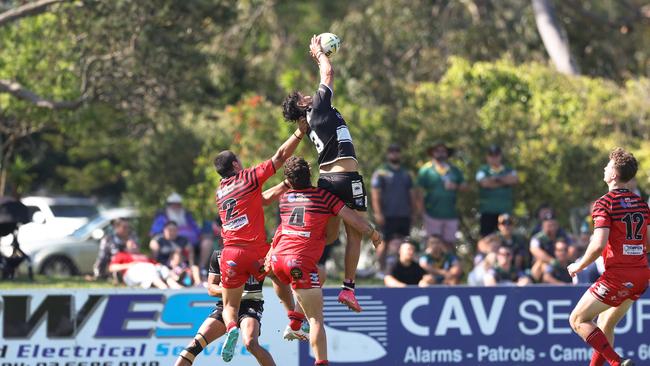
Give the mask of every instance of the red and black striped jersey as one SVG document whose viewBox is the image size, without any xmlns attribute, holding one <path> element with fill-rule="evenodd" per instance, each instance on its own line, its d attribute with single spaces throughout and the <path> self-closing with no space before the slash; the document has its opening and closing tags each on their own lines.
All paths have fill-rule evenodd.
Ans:
<svg viewBox="0 0 650 366">
<path fill-rule="evenodd" d="M 609 228 L 610 230 L 607 244 L 602 254 L 606 268 L 623 268 L 648 267 L 646 252 L 647 227 L 650 222 L 650 211 L 647 204 L 637 195 L 626 189 L 616 189 L 609 192 L 596 201 L 592 210 L 592 216 L 594 223 L 594 228 Z"/>
<path fill-rule="evenodd" d="M 264 214 L 262 202 L 262 189 L 264 182 L 276 172 L 271 160 L 268 160 L 256 166 L 243 170 L 234 176 L 222 179 L 216 194 L 216 200 L 222 224 L 222 234 L 225 246 L 232 245 L 266 244 L 266 235 L 264 221 Z"/>
<path fill-rule="evenodd" d="M 325 244 L 327 223 L 329 218 L 338 214 L 345 204 L 336 196 L 321 188 L 312 187 L 304 190 L 290 190 L 282 196 L 279 203 L 281 223 L 277 230 L 274 242 L 274 253 L 281 254 L 301 255 L 318 260 L 322 254 Z"/>
</svg>

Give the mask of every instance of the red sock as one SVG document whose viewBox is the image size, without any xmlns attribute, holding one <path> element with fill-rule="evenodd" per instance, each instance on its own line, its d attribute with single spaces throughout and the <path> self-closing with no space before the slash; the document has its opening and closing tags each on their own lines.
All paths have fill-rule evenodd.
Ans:
<svg viewBox="0 0 650 366">
<path fill-rule="evenodd" d="M 289 322 L 290 328 L 294 331 L 296 331 L 300 329 L 302 325 L 302 323 L 305 318 L 304 314 L 298 312 L 292 311 L 288 311 L 288 316 L 290 320 L 290 324 Z"/>
<path fill-rule="evenodd" d="M 329 364 L 327 360 L 318 360 L 315 362 L 315 366 L 328 366 Z"/>
<path fill-rule="evenodd" d="M 228 333 L 231 329 L 236 327 L 238 325 L 234 322 L 230 322 L 227 327 L 227 331 Z"/>
<path fill-rule="evenodd" d="M 591 362 L 590 362 L 589 366 L 604 366 L 604 364 L 606 360 L 603 355 L 598 352 L 599 351 L 594 351 L 591 358 Z"/>
<path fill-rule="evenodd" d="M 595 351 L 599 353 L 613 366 L 619 366 L 621 361 L 620 357 L 614 350 L 609 343 L 606 337 L 602 331 L 598 327 L 587 337 L 586 341 Z"/>
</svg>

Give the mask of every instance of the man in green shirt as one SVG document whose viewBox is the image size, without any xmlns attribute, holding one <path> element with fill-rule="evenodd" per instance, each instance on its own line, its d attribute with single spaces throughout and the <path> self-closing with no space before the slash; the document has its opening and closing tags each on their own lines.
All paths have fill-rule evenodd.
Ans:
<svg viewBox="0 0 650 366">
<path fill-rule="evenodd" d="M 479 212 L 481 213 L 480 224 L 480 235 L 484 236 L 497 231 L 498 216 L 505 213 L 512 214 L 514 204 L 513 195 L 513 186 L 519 183 L 519 179 L 515 170 L 503 164 L 503 160 L 501 148 L 497 145 L 493 145 L 488 148 L 486 159 L 487 163 L 480 167 L 476 175 L 476 180 L 479 184 Z"/>
<path fill-rule="evenodd" d="M 424 196 L 419 200 L 424 209 L 419 212 L 424 212 L 423 217 L 424 228 L 428 236 L 433 235 L 439 235 L 448 245 L 455 242 L 459 222 L 456 206 L 457 192 L 468 190 L 462 173 L 458 168 L 447 162 L 452 150 L 445 144 L 439 141 L 429 148 L 428 152 L 432 160 L 421 167 L 418 173 L 417 184 Z"/>
</svg>

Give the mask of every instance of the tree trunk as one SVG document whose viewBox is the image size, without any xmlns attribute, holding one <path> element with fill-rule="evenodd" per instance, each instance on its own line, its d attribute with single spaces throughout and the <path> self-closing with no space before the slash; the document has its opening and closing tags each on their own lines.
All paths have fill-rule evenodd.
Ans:
<svg viewBox="0 0 650 366">
<path fill-rule="evenodd" d="M 566 37 L 566 33 L 558 21 L 555 14 L 555 10 L 550 0 L 532 0 L 532 3 L 536 21 L 537 27 L 546 49 L 557 70 L 565 74 L 572 75 L 579 75 L 579 70 L 575 62 L 571 56 L 568 38 Z"/>
</svg>

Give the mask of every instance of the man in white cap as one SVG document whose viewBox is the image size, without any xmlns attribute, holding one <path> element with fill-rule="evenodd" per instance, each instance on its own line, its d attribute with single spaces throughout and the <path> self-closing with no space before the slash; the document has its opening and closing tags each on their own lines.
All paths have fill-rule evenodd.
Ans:
<svg viewBox="0 0 650 366">
<path fill-rule="evenodd" d="M 174 191 L 167 197 L 165 209 L 159 211 L 154 218 L 149 235 L 153 237 L 162 233 L 167 222 L 172 221 L 176 222 L 178 229 L 178 235 L 186 238 L 190 243 L 194 249 L 195 254 L 200 254 L 199 246 L 200 240 L 200 230 L 191 213 L 184 208 L 182 204 L 182 196 Z M 212 247 L 206 250 L 211 251 Z"/>
</svg>

